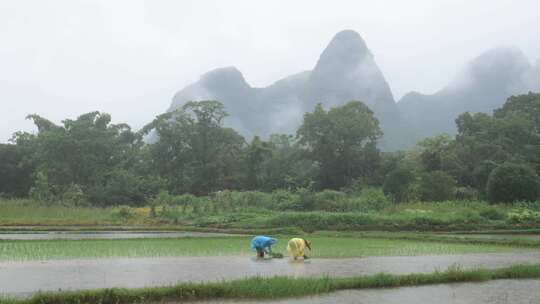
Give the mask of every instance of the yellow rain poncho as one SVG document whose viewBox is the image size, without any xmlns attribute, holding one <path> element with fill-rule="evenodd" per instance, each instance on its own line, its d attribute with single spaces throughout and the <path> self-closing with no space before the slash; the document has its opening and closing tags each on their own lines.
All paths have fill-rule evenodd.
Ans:
<svg viewBox="0 0 540 304">
<path fill-rule="evenodd" d="M 292 258 L 296 259 L 300 257 L 305 257 L 305 251 L 306 247 L 311 250 L 309 242 L 302 238 L 293 238 L 288 242 L 287 249 L 287 250 L 289 254 Z"/>
</svg>

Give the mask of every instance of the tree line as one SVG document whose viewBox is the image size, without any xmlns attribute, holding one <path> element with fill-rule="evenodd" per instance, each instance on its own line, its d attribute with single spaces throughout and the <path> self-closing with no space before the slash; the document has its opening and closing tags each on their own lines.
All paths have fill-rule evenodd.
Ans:
<svg viewBox="0 0 540 304">
<path fill-rule="evenodd" d="M 65 202 L 100 206 L 119 205 L 142 205 L 159 193 L 204 195 L 226 190 L 248 191 L 303 190 L 315 191 L 328 189 L 355 192 L 367 187 L 380 187 L 395 203 L 413 200 L 434 201 L 457 199 L 486 199 L 493 202 L 536 201 L 540 195 L 540 94 L 530 94 L 510 97 L 505 104 L 491 115 L 484 113 L 463 113 L 456 119 L 457 135 L 452 137 L 444 134 L 422 140 L 413 148 L 406 151 L 382 152 L 376 145 L 383 133 L 372 111 L 363 102 L 351 101 L 342 106 L 325 109 L 319 103 L 312 112 L 306 113 L 295 135 L 276 134 L 264 139 L 256 136 L 248 140 L 231 128 L 223 127 L 227 112 L 219 101 L 191 101 L 178 110 L 160 115 L 137 132 L 126 124 L 112 124 L 110 114 L 98 112 L 86 113 L 73 120 L 67 119 L 58 124 L 38 115 L 28 115 L 38 129 L 36 133 L 16 132 L 9 144 L 0 144 L 0 195 L 7 197 L 29 197 L 44 202 Z"/>
</svg>

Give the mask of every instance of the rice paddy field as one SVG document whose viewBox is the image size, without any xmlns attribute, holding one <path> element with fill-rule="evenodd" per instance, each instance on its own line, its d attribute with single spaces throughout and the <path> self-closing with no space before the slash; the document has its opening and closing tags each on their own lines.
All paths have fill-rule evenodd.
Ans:
<svg viewBox="0 0 540 304">
<path fill-rule="evenodd" d="M 226 237 L 206 237 L 123 239 L 114 240 L 108 239 L 58 240 L 6 240 L 0 241 L 0 261 L 60 260 L 65 259 L 96 258 L 127 257 L 161 257 L 184 256 L 209 256 L 254 255 L 249 246 L 251 237 L 243 236 L 230 236 Z M 443 242 L 374 238 L 336 237 L 328 236 L 313 236 L 309 237 L 313 244 L 313 250 L 309 255 L 314 258 L 341 258 L 375 256 L 406 256 L 509 252 L 522 252 L 535 250 L 531 248 L 492 244 L 452 243 Z M 274 251 L 284 253 L 287 240 L 293 236 L 277 236 L 278 242 L 274 247 Z"/>
<path fill-rule="evenodd" d="M 419 285 L 435 283 L 479 281 L 503 278 L 538 278 L 539 247 L 535 239 L 520 239 L 517 244 L 511 240 L 495 239 L 493 244 L 487 237 L 452 238 L 435 234 L 372 232 L 361 233 L 325 232 L 301 235 L 313 242 L 308 261 L 294 262 L 287 258 L 257 261 L 250 247 L 251 235 L 186 235 L 182 237 L 167 237 L 156 231 L 149 237 L 140 238 L 100 239 L 89 233 L 80 233 L 81 239 L 8 239 L 3 240 L 0 232 L 0 303 L 145 303 L 151 298 L 157 301 L 215 299 L 228 298 L 258 299 L 310 295 L 348 289 Z M 295 235 L 272 235 L 279 240 L 272 250 L 286 254 L 286 241 Z M 527 263 L 509 272 L 487 270 L 475 271 L 476 267 L 500 268 Z M 190 290 L 197 290 L 198 294 L 180 295 Z M 298 289 L 282 288 L 296 284 Z M 160 287 L 180 283 L 175 287 Z M 59 289 L 67 290 L 59 293 L 54 291 Z M 43 289 L 46 293 L 34 293 Z M 120 232 L 120 236 L 130 232 Z M 447 272 L 437 272 L 449 268 Z M 283 278 L 272 279 L 277 275 Z"/>
<path fill-rule="evenodd" d="M 540 278 L 537 265 L 540 253 L 540 233 L 537 215 L 518 206 L 491 206 L 481 202 L 449 202 L 434 204 L 414 203 L 397 205 L 375 212 L 280 211 L 245 205 L 221 209 L 207 202 L 203 210 L 185 206 L 127 207 L 95 208 L 37 204 L 31 201 L 12 201 L 0 201 L 0 282 L 0 303 L 143 303 L 151 299 L 162 301 L 238 298 L 251 299 L 313 295 L 344 289 L 388 287 L 512 278 Z M 257 262 L 250 248 L 251 237 L 258 234 L 266 234 L 279 239 L 272 251 L 285 254 L 285 258 Z M 289 238 L 303 236 L 313 242 L 310 260 L 293 264 L 286 255 L 286 244 Z M 199 272 L 203 269 L 212 268 L 212 278 L 223 281 L 206 284 L 207 278 Z M 37 290 L 59 290 L 71 290 L 52 294 L 35 294 Z M 60 237 L 47 237 L 52 230 L 66 233 Z M 274 279 L 270 277 L 257 278 L 267 273 L 283 277 Z M 432 272 L 429 280 L 418 274 Z M 491 270 L 507 266 L 513 271 Z M 476 267 L 489 267 L 489 270 L 475 271 Z M 205 235 L 190 234 L 182 231 L 196 231 Z M 97 232 L 107 233 L 114 230 L 101 239 Z M 442 275 L 439 271 L 457 265 Z M 356 285 L 351 280 L 371 283 Z M 510 267 L 521 263 L 529 263 L 515 268 Z M 177 287 L 160 287 L 180 283 Z M 206 232 L 229 233 L 234 234 L 211 234 Z M 178 233 L 165 235 L 165 231 Z M 293 283 L 299 289 L 291 289 Z M 146 236 L 139 238 L 137 232 Z"/>
</svg>

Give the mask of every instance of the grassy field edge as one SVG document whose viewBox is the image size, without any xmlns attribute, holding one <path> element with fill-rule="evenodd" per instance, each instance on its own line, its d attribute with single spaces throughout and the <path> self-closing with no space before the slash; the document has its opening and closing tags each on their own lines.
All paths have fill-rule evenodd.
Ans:
<svg viewBox="0 0 540 304">
<path fill-rule="evenodd" d="M 540 264 L 532 265 L 514 265 L 509 267 L 494 269 L 479 269 L 465 270 L 457 266 L 453 266 L 444 271 L 438 271 L 431 273 L 396 275 L 381 273 L 375 275 L 344 278 L 321 277 L 315 278 L 304 278 L 274 277 L 268 278 L 258 277 L 212 283 L 184 283 L 172 286 L 162 287 L 128 289 L 118 288 L 81 291 L 49 292 L 39 293 L 27 299 L 1 298 L 0 304 L 55 304 L 96 303 L 105 304 L 144 303 L 212 299 L 263 299 L 295 297 L 314 295 L 349 289 L 383 288 L 427 285 L 434 284 L 468 282 L 479 282 L 502 279 L 527 279 L 540 278 Z"/>
<path fill-rule="evenodd" d="M 516 239 L 486 239 L 471 237 L 459 237 L 455 235 L 448 235 L 446 236 L 434 234 L 410 233 L 393 233 L 393 234 L 382 232 L 379 233 L 376 232 L 372 233 L 359 233 L 358 237 L 394 240 L 406 240 L 413 241 L 434 242 L 456 244 L 487 245 L 508 246 L 512 247 L 535 248 L 540 248 L 540 241 L 536 240 Z M 347 236 L 347 234 L 342 234 L 341 237 Z M 321 235 L 327 235 L 327 233 L 321 233 Z"/>
</svg>

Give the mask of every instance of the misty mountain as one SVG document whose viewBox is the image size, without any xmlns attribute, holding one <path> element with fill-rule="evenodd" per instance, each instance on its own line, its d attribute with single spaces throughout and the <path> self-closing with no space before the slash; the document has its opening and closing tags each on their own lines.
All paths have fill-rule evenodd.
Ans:
<svg viewBox="0 0 540 304">
<path fill-rule="evenodd" d="M 503 105 L 507 98 L 512 95 L 525 93 L 530 90 L 537 90 L 540 86 L 540 64 L 533 68 L 523 53 L 518 49 L 509 47 L 490 50 L 473 59 L 451 83 L 441 90 L 433 94 L 429 95 L 413 92 L 406 94 L 398 103 L 398 108 L 405 119 L 413 124 L 417 135 L 421 138 L 444 132 L 452 134 L 456 132 L 455 121 L 458 115 L 464 112 L 481 112 L 490 113 L 495 109 Z"/>
<path fill-rule="evenodd" d="M 213 99 L 222 102 L 230 115 L 225 121 L 225 125 L 234 128 L 248 138 L 257 135 L 265 137 L 273 133 L 286 133 L 293 134 L 302 121 L 304 113 L 313 110 L 315 105 L 320 102 L 326 108 L 342 105 L 351 100 L 358 100 L 367 104 L 375 113 L 376 117 L 380 120 L 384 135 L 381 144 L 385 149 L 394 149 L 403 147 L 408 143 L 407 139 L 411 137 L 401 118 L 389 86 L 377 65 L 372 54 L 359 34 L 349 29 L 336 34 L 322 53 L 313 70 L 303 72 L 284 78 L 265 88 L 253 88 L 245 80 L 240 71 L 233 67 L 222 68 L 211 71 L 202 76 L 200 80 L 175 94 L 170 110 L 174 110 L 190 100 L 198 100 Z"/>
<path fill-rule="evenodd" d="M 526 78 L 527 84 L 527 85 L 532 91 L 536 92 L 540 92 L 540 59 L 538 59 L 535 65 L 528 74 Z"/>
<path fill-rule="evenodd" d="M 191 100 L 217 100 L 223 103 L 230 116 L 226 118 L 225 125 L 234 128 L 248 139 L 256 135 L 266 137 L 274 133 L 294 134 L 306 112 L 312 111 L 315 105 L 320 102 L 326 108 L 342 105 L 351 100 L 363 101 L 372 109 L 379 120 L 384 134 L 380 144 L 383 149 L 392 150 L 410 147 L 420 139 L 442 133 L 456 133 L 455 120 L 459 114 L 466 112 L 491 112 L 502 105 L 509 96 L 534 91 L 540 91 L 540 60 L 533 66 L 519 49 L 511 47 L 496 48 L 488 51 L 473 59 L 449 84 L 439 91 L 430 95 L 414 92 L 408 93 L 396 104 L 390 87 L 376 63 L 373 55 L 359 34 L 349 29 L 336 34 L 321 54 L 313 69 L 284 78 L 267 87 L 255 88 L 248 84 L 240 71 L 233 67 L 215 69 L 203 75 L 200 80 L 176 93 L 169 110 L 176 109 Z"/>
</svg>

